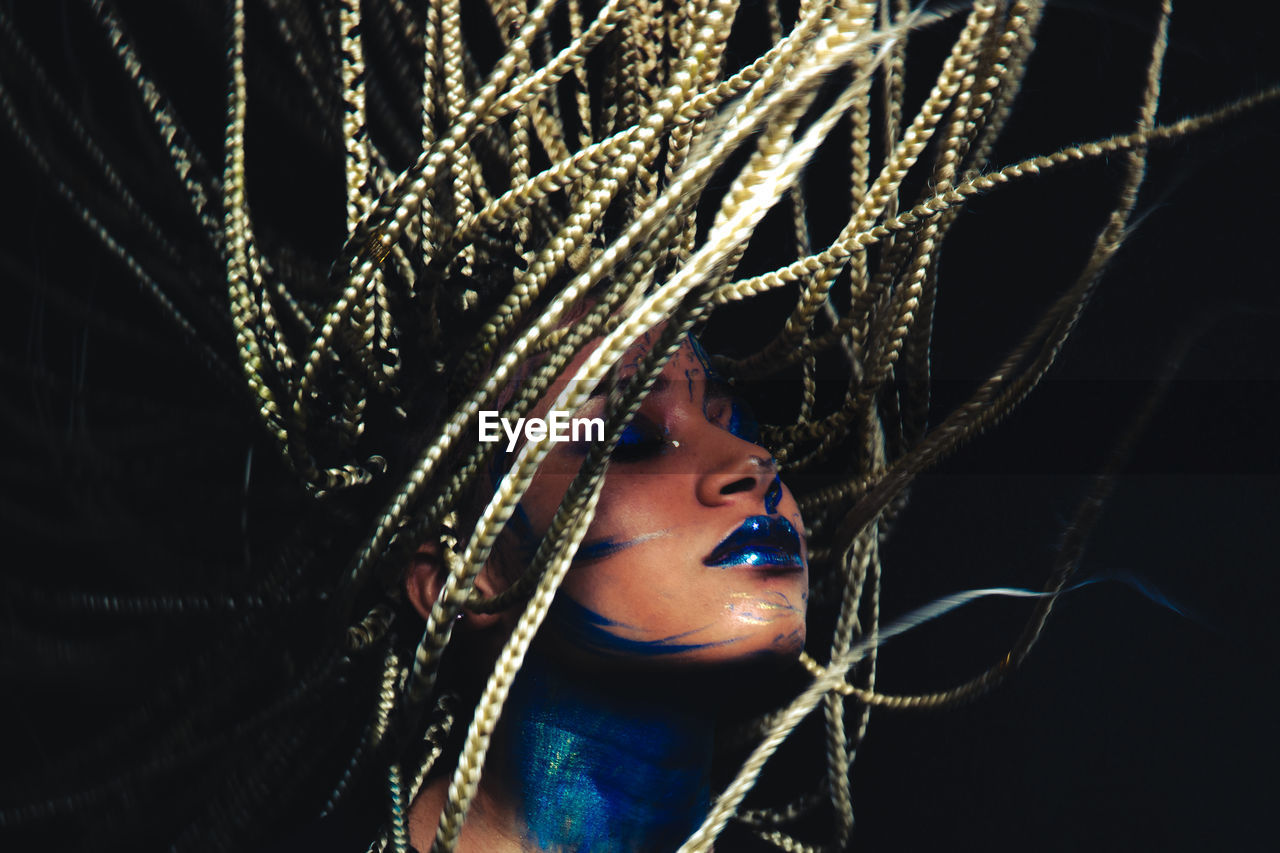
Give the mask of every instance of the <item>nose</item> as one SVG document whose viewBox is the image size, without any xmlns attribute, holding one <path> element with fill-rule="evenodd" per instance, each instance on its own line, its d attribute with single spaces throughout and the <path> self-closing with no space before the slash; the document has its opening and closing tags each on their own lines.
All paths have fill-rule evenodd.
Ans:
<svg viewBox="0 0 1280 853">
<path fill-rule="evenodd" d="M 717 506 L 741 501 L 757 503 L 761 502 L 768 503 L 768 492 L 777 479 L 776 461 L 759 447 L 740 440 L 735 440 L 738 448 L 699 476 L 696 488 L 698 500 L 706 506 Z"/>
</svg>

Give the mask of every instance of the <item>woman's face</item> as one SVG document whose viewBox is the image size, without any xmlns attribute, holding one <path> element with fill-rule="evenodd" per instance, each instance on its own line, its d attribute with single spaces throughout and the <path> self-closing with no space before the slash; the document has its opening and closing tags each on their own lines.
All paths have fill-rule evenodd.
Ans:
<svg viewBox="0 0 1280 853">
<path fill-rule="evenodd" d="M 778 478 L 772 456 L 758 444 L 753 416 L 713 374 L 699 348 L 687 339 L 665 368 L 619 442 L 607 473 L 595 516 L 551 611 L 547 626 L 570 654 L 586 659 L 664 663 L 738 660 L 757 655 L 794 655 L 803 646 L 808 582 L 803 526 L 796 500 Z M 508 532 L 506 542 L 528 556 L 543 534 L 585 455 L 586 444 L 556 443 L 534 479 Z M 622 361 L 621 377 L 634 372 L 656 337 L 656 331 L 637 343 Z M 568 379 L 559 379 L 529 415 L 543 417 Z M 603 414 L 605 397 L 595 396 L 574 417 L 597 417 Z M 571 364 L 570 373 L 588 356 L 589 347 Z"/>
</svg>

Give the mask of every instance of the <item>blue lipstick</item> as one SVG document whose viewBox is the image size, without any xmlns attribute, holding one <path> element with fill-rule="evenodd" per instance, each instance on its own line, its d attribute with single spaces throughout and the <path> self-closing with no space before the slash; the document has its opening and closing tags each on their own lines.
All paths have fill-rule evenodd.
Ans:
<svg viewBox="0 0 1280 853">
<path fill-rule="evenodd" d="M 783 517 L 759 515 L 749 517 L 723 540 L 703 562 L 708 567 L 724 568 L 745 566 L 790 569 L 804 568 L 800 538 L 792 524 Z"/>
</svg>

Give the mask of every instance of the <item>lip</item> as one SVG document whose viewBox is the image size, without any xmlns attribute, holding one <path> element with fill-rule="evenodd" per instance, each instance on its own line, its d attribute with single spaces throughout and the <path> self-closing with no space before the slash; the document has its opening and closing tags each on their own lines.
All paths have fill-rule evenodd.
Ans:
<svg viewBox="0 0 1280 853">
<path fill-rule="evenodd" d="M 804 567 L 801 551 L 800 537 L 793 525 L 784 517 L 759 515 L 747 518 L 721 542 L 714 549 L 703 561 L 705 566 L 719 568 L 742 567 L 753 567 L 787 569 L 800 569 Z"/>
</svg>

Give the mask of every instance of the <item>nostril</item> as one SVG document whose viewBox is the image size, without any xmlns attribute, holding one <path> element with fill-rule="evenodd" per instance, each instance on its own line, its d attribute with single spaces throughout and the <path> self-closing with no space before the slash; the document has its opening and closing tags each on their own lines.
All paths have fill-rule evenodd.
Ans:
<svg viewBox="0 0 1280 853">
<path fill-rule="evenodd" d="M 757 481 L 755 478 L 743 477 L 729 483 L 722 487 L 720 491 L 722 495 L 730 495 L 738 493 L 751 491 L 757 486 Z"/>
</svg>

